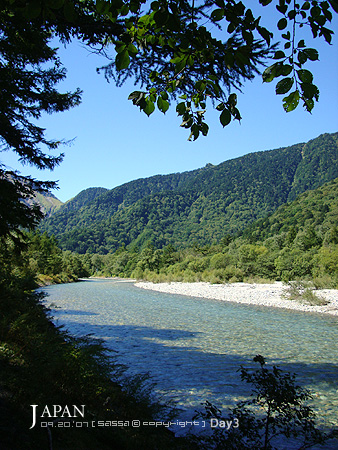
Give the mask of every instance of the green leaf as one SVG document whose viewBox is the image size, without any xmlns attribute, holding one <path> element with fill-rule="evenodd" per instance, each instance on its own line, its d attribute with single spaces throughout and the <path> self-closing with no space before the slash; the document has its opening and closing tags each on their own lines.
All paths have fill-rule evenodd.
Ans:
<svg viewBox="0 0 338 450">
<path fill-rule="evenodd" d="M 219 21 L 223 19 L 224 15 L 224 9 L 216 9 L 212 11 L 211 15 L 211 19 L 215 21 Z"/>
<path fill-rule="evenodd" d="M 315 98 L 318 102 L 319 96 L 319 90 L 317 86 L 311 83 L 301 83 L 301 88 L 303 93 L 303 97 L 308 99 L 312 99 Z"/>
<path fill-rule="evenodd" d="M 277 51 L 276 51 L 274 55 L 274 59 L 281 59 L 285 58 L 285 53 L 283 51 L 279 50 Z"/>
<path fill-rule="evenodd" d="M 193 137 L 194 142 L 199 136 L 199 128 L 197 124 L 193 124 L 191 127 L 191 133 L 188 140 L 191 141 Z"/>
<path fill-rule="evenodd" d="M 269 47 L 271 41 L 271 37 L 273 37 L 273 34 L 265 28 L 263 27 L 258 26 L 257 29 L 257 30 L 262 37 L 266 42 Z"/>
<path fill-rule="evenodd" d="M 295 91 L 293 92 L 283 99 L 283 107 L 286 112 L 290 112 L 292 111 L 298 106 L 299 102 L 300 96 L 298 91 Z"/>
<path fill-rule="evenodd" d="M 227 102 L 229 105 L 236 106 L 237 102 L 237 95 L 235 93 L 231 93 L 233 94 L 230 94 Z"/>
<path fill-rule="evenodd" d="M 146 107 L 145 94 L 146 96 L 145 92 L 139 91 L 134 91 L 129 95 L 128 100 L 132 100 L 133 104 L 138 106 L 141 108 L 139 109 L 144 109 Z"/>
<path fill-rule="evenodd" d="M 211 93 L 212 96 L 218 97 L 220 92 L 220 90 L 218 84 L 215 83 L 209 79 L 207 81 L 208 85 L 207 90 L 207 95 L 209 95 Z"/>
<path fill-rule="evenodd" d="M 201 131 L 203 135 L 203 136 L 207 136 L 209 129 L 209 127 L 204 121 L 201 125 Z"/>
<path fill-rule="evenodd" d="M 180 55 L 180 56 L 175 57 L 171 59 L 170 58 L 170 63 L 176 64 L 182 61 L 183 58 L 184 60 L 184 55 Z"/>
<path fill-rule="evenodd" d="M 135 56 L 138 52 L 138 50 L 134 44 L 130 43 L 127 48 L 130 55 Z"/>
<path fill-rule="evenodd" d="M 231 121 L 231 114 L 229 110 L 225 108 L 222 112 L 220 116 L 220 121 L 223 127 L 227 126 Z"/>
<path fill-rule="evenodd" d="M 155 108 L 155 106 L 153 102 L 149 100 L 147 100 L 146 103 L 146 105 L 144 109 L 143 110 L 147 115 L 148 117 L 154 112 Z"/>
<path fill-rule="evenodd" d="M 310 112 L 311 112 L 314 106 L 314 103 L 313 99 L 304 99 L 304 105 L 307 111 Z"/>
<path fill-rule="evenodd" d="M 154 19 L 156 23 L 157 26 L 160 27 L 164 26 L 168 20 L 169 16 L 169 12 L 164 10 L 158 10 L 154 15 Z"/>
<path fill-rule="evenodd" d="M 306 54 L 306 56 L 312 61 L 314 61 L 319 59 L 319 55 L 317 50 L 312 48 L 307 48 L 302 51 Z"/>
<path fill-rule="evenodd" d="M 224 61 L 226 65 L 228 68 L 232 68 L 234 66 L 235 58 L 234 60 L 234 55 L 229 51 L 227 51 L 224 56 Z"/>
<path fill-rule="evenodd" d="M 189 55 L 187 61 L 187 65 L 191 66 L 189 67 L 193 66 L 195 58 L 191 55 Z"/>
<path fill-rule="evenodd" d="M 189 128 L 191 127 L 193 123 L 193 119 L 192 119 L 191 115 L 188 115 L 182 122 L 180 126 L 185 128 Z"/>
<path fill-rule="evenodd" d="M 252 44 L 254 38 L 252 32 L 250 31 L 248 31 L 244 29 L 242 31 L 242 36 L 244 40 L 245 40 L 248 45 Z"/>
<path fill-rule="evenodd" d="M 293 20 L 296 16 L 296 10 L 291 10 L 290 12 L 289 10 L 288 16 L 290 20 Z"/>
<path fill-rule="evenodd" d="M 232 34 L 236 29 L 236 25 L 232 22 L 230 22 L 227 28 L 227 32 L 230 34 Z"/>
<path fill-rule="evenodd" d="M 323 35 L 326 42 L 330 44 L 332 40 L 332 35 L 334 34 L 333 31 L 328 29 L 324 27 L 322 27 L 321 31 Z"/>
<path fill-rule="evenodd" d="M 177 110 L 178 115 L 183 115 L 186 111 L 186 106 L 185 102 L 182 102 L 178 103 L 176 107 L 176 112 Z"/>
<path fill-rule="evenodd" d="M 283 39 L 288 40 L 292 39 L 291 38 L 291 34 L 290 31 L 287 31 L 287 33 L 282 34 Z"/>
<path fill-rule="evenodd" d="M 195 84 L 195 89 L 200 92 L 204 92 L 206 88 L 206 81 L 204 80 L 198 80 Z"/>
<path fill-rule="evenodd" d="M 290 78 L 284 78 L 277 83 L 276 88 L 276 94 L 284 94 L 288 92 L 291 88 L 294 82 L 294 79 L 289 77 Z"/>
<path fill-rule="evenodd" d="M 121 42 L 118 42 L 115 47 L 115 51 L 118 53 L 122 53 L 126 48 L 126 44 Z"/>
<path fill-rule="evenodd" d="M 285 29 L 287 26 L 287 19 L 285 18 L 283 18 L 279 20 L 277 24 L 278 29 L 281 30 Z"/>
<path fill-rule="evenodd" d="M 170 62 L 175 65 L 175 74 L 176 74 L 182 71 L 185 67 L 187 63 L 187 58 L 188 60 L 189 55 L 184 54 L 182 55 L 183 54 L 171 59 Z"/>
<path fill-rule="evenodd" d="M 290 74 L 292 72 L 293 68 L 292 66 L 287 64 L 283 64 L 281 68 L 281 75 L 286 76 Z"/>
<path fill-rule="evenodd" d="M 288 8 L 286 4 L 285 6 L 285 2 L 281 2 L 281 0 L 279 5 L 276 5 L 276 9 L 281 13 L 284 14 L 286 13 Z"/>
<path fill-rule="evenodd" d="M 336 0 L 328 0 L 333 10 L 337 13 L 338 13 L 338 1 Z"/>
<path fill-rule="evenodd" d="M 263 75 L 262 73 L 263 82 L 271 82 L 276 76 L 277 64 L 273 64 L 264 70 Z"/>
<path fill-rule="evenodd" d="M 123 5 L 120 11 L 120 15 L 123 16 L 124 16 L 128 15 L 129 11 L 129 6 L 127 5 Z"/>
<path fill-rule="evenodd" d="M 167 92 L 166 91 L 162 91 L 160 94 L 163 100 L 168 100 L 169 97 Z"/>
<path fill-rule="evenodd" d="M 300 80 L 301 81 L 305 83 L 312 83 L 313 79 L 313 75 L 309 70 L 301 69 L 297 71 L 298 76 Z"/>
<path fill-rule="evenodd" d="M 314 18 L 318 17 L 319 15 L 320 17 L 321 12 L 321 8 L 318 6 L 313 6 L 310 11 L 311 16 Z"/>
<path fill-rule="evenodd" d="M 151 7 L 153 11 L 157 11 L 160 7 L 160 5 L 158 1 L 154 1 L 151 3 Z"/>
<path fill-rule="evenodd" d="M 231 110 L 232 115 L 236 120 L 240 121 L 242 117 L 241 116 L 239 111 L 236 107 L 232 107 Z"/>
<path fill-rule="evenodd" d="M 157 106 L 160 111 L 164 114 L 166 113 L 166 112 L 169 108 L 169 102 L 165 100 L 160 96 L 159 96 L 157 100 Z"/>
<path fill-rule="evenodd" d="M 121 70 L 125 69 L 129 66 L 130 60 L 129 54 L 127 48 L 120 53 L 117 54 L 115 60 L 116 68 L 117 70 Z"/>
<path fill-rule="evenodd" d="M 301 51 L 299 51 L 297 57 L 300 64 L 301 65 L 303 64 L 307 61 L 308 57 L 307 59 L 307 53 L 306 55 L 305 50 Z"/>
<path fill-rule="evenodd" d="M 22 11 L 24 17 L 28 20 L 36 19 L 40 15 L 41 11 L 41 5 L 37 2 L 31 2 L 30 4 L 25 7 Z"/>
<path fill-rule="evenodd" d="M 143 92 L 139 91 L 133 91 L 130 95 L 129 93 L 128 100 L 134 100 L 138 99 Z"/>
</svg>

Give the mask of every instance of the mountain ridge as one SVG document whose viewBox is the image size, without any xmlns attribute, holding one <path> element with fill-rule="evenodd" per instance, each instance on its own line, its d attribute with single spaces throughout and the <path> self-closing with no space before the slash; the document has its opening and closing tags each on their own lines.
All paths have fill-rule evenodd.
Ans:
<svg viewBox="0 0 338 450">
<path fill-rule="evenodd" d="M 249 224 L 268 215 L 300 193 L 308 189 L 313 189 L 338 176 L 338 133 L 326 133 L 308 142 L 272 150 L 249 153 L 241 157 L 225 161 L 216 166 L 208 164 L 203 168 L 187 172 L 155 176 L 126 183 L 111 190 L 103 191 L 74 212 L 64 207 L 42 223 L 41 229 L 55 235 L 63 248 L 80 252 L 106 253 L 110 251 L 114 251 L 122 245 L 136 245 L 141 247 L 151 240 L 155 246 L 161 247 L 170 243 L 181 248 L 196 242 L 206 244 L 218 241 L 227 234 L 235 234 L 243 230 Z"/>
</svg>

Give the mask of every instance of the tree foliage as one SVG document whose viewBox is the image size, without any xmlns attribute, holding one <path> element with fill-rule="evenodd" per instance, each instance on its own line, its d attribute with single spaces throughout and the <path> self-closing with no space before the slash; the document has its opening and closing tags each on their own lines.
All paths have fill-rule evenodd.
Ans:
<svg viewBox="0 0 338 450">
<path fill-rule="evenodd" d="M 52 39 L 56 37 L 65 43 L 76 37 L 89 45 L 97 44 L 117 26 L 96 14 L 94 5 L 89 2 L 72 2 L 67 0 L 58 2 L 37 1 L 27 2 L 19 0 L 12 1 L 6 0 L 1 4 L 0 18 L 0 151 L 14 150 L 22 163 L 32 165 L 40 169 L 52 169 L 62 161 L 63 153 L 55 154 L 64 142 L 59 139 L 50 139 L 46 137 L 46 130 L 36 124 L 42 115 L 65 111 L 79 104 L 81 97 L 80 89 L 70 92 L 61 93 L 56 89 L 57 84 L 66 78 L 66 71 L 57 55 L 57 51 L 52 44 Z M 0 236 L 5 237 L 20 227 L 33 227 L 42 218 L 37 208 L 31 208 L 27 205 L 34 197 L 34 192 L 38 191 L 43 192 L 55 186 L 55 183 L 38 181 L 28 177 L 22 177 L 16 172 L 10 171 L 0 161 L 0 205 L 1 223 Z"/>
<path fill-rule="evenodd" d="M 60 141 L 48 140 L 45 135 L 45 130 L 35 124 L 36 119 L 40 118 L 43 112 L 49 113 L 66 110 L 79 103 L 80 92 L 61 94 L 55 90 L 55 85 L 65 77 L 65 71 L 61 66 L 55 50 L 48 45 L 51 37 L 50 33 L 36 21 L 28 21 L 24 14 L 14 14 L 11 2 L 5 2 L 2 6 L 0 13 L 0 87 L 1 91 L 0 104 L 0 151 L 12 150 L 16 152 L 23 163 L 34 165 L 41 169 L 45 168 L 52 169 L 61 161 L 63 155 L 53 156 L 42 150 L 45 146 L 46 151 L 58 149 Z M 1 195 L 0 200 L 1 226 L 1 237 L 9 234 L 20 226 L 34 226 L 41 216 L 36 208 L 32 210 L 18 199 L 32 199 L 34 190 L 41 190 L 51 188 L 54 184 L 39 182 L 28 177 L 24 178 L 8 170 L 1 163 L 0 168 Z"/>
<path fill-rule="evenodd" d="M 124 24 L 124 33 L 113 41 L 117 53 L 111 64 L 105 67 L 106 76 L 114 78 L 118 85 L 131 78 L 142 84 L 146 89 L 132 92 L 128 98 L 149 116 L 157 107 L 163 114 L 167 111 L 173 99 L 179 99 L 175 109 L 182 118 L 181 126 L 190 130 L 190 139 L 196 140 L 200 134 L 207 135 L 208 127 L 204 117 L 209 99 L 220 113 L 219 120 L 224 127 L 233 119 L 240 120 L 241 116 L 238 108 L 236 94 L 245 83 L 263 70 L 263 66 L 270 64 L 263 72 L 263 81 L 268 82 L 277 79 L 276 94 L 283 95 L 283 106 L 286 112 L 294 110 L 300 101 L 310 113 L 319 97 L 319 92 L 307 63 L 319 60 L 318 50 L 306 44 L 301 28 L 310 28 L 313 39 L 322 37 L 327 43 L 331 43 L 333 31 L 329 28 L 333 13 L 338 11 L 337 1 L 302 1 L 298 3 L 290 0 L 260 0 L 249 6 L 244 2 L 233 0 L 175 1 L 163 0 L 150 3 L 143 1 L 121 2 L 121 17 L 114 12 L 114 7 L 110 2 L 102 0 L 98 5 L 99 9 L 115 21 Z M 272 6 L 276 7 L 280 17 L 275 35 L 263 25 L 265 15 Z M 257 8 L 255 15 L 250 7 Z"/>
<path fill-rule="evenodd" d="M 235 0 L 190 0 L 160 0 L 149 3 L 144 0 L 75 0 L 42 1 L 3 0 L 0 12 L 0 147 L 1 151 L 14 150 L 22 162 L 44 169 L 53 169 L 62 159 L 62 154 L 49 154 L 59 149 L 63 140 L 46 138 L 45 130 L 36 123 L 42 114 L 60 112 L 76 106 L 80 101 L 81 93 L 79 89 L 72 92 L 60 93 L 55 86 L 66 77 L 66 71 L 53 48 L 52 39 L 56 38 L 65 44 L 76 37 L 93 50 L 111 58 L 111 62 L 104 67 L 106 78 L 113 77 L 119 86 L 130 77 L 144 89 L 132 92 L 128 98 L 149 116 L 156 108 L 164 114 L 175 101 L 177 114 L 182 118 L 181 126 L 190 130 L 190 139 L 195 140 L 201 135 L 207 135 L 209 129 L 205 116 L 209 101 L 219 112 L 222 126 L 228 125 L 232 119 L 241 120 L 236 94 L 245 83 L 263 70 L 264 66 L 272 62 L 263 72 L 263 80 L 268 83 L 277 78 L 276 93 L 284 95 L 283 104 L 286 111 L 292 111 L 301 100 L 306 110 L 311 111 L 320 93 L 306 64 L 319 59 L 318 50 L 308 46 L 298 33 L 302 27 L 309 27 L 314 39 L 322 38 L 330 44 L 333 31 L 329 27 L 333 13 L 338 11 L 336 0 L 324 1 L 259 0 L 255 6 L 262 10 L 262 16 L 257 16 L 245 3 Z M 35 210 L 30 211 L 18 201 L 16 214 L 9 214 L 12 204 L 6 197 L 31 198 L 34 190 L 50 189 L 54 184 L 20 177 L 18 173 L 9 173 L 5 166 L 0 164 L 1 198 L 0 209 L 4 225 L 0 230 L 3 236 L 22 226 L 32 226 L 40 219 Z M 276 36 L 263 25 L 264 11 L 274 5 L 282 16 L 276 25 L 282 36 Z M 282 50 L 276 43 L 282 39 Z"/>
<path fill-rule="evenodd" d="M 271 368 L 266 367 L 265 358 L 258 354 L 253 360 L 261 366 L 257 369 L 251 370 L 241 367 L 240 371 L 242 380 L 252 385 L 252 394 L 250 399 L 238 403 L 228 414 L 224 414 L 216 407 L 209 402 L 206 402 L 204 411 L 198 413 L 196 417 L 208 420 L 212 419 L 218 423 L 237 423 L 237 427 L 215 427 L 211 436 L 206 436 L 200 448 L 209 449 L 237 449 L 246 450 L 253 449 L 272 450 L 287 445 L 300 450 L 322 444 L 330 437 L 315 426 L 315 413 L 305 402 L 312 397 L 310 392 L 296 384 L 296 375 L 285 372 L 275 366 Z"/>
</svg>

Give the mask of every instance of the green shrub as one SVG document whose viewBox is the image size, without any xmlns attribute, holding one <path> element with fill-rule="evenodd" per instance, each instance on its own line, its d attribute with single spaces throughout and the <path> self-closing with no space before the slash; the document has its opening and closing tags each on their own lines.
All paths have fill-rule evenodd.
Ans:
<svg viewBox="0 0 338 450">
<path fill-rule="evenodd" d="M 289 444 L 297 444 L 298 449 L 310 448 L 325 443 L 333 434 L 326 434 L 317 427 L 315 421 L 316 416 L 312 409 L 305 402 L 312 397 L 310 392 L 296 384 L 295 375 L 283 371 L 275 366 L 267 369 L 264 358 L 258 354 L 253 360 L 261 365 L 259 369 L 251 370 L 241 367 L 241 380 L 252 385 L 252 395 L 248 400 L 242 401 L 224 415 L 217 407 L 206 401 L 204 411 L 198 412 L 194 419 L 202 418 L 206 422 L 215 425 L 211 429 L 211 433 L 196 437 L 192 436 L 191 440 L 197 443 L 198 447 L 204 450 L 214 449 L 235 450 L 269 450 L 276 449 L 275 444 L 282 435 L 282 448 L 289 448 Z"/>
<path fill-rule="evenodd" d="M 314 290 L 315 286 L 311 282 L 299 281 L 290 281 L 288 284 L 288 288 L 285 294 L 285 297 L 291 300 L 293 300 L 313 306 L 320 306 L 327 305 L 329 302 L 325 299 L 315 294 Z"/>
</svg>

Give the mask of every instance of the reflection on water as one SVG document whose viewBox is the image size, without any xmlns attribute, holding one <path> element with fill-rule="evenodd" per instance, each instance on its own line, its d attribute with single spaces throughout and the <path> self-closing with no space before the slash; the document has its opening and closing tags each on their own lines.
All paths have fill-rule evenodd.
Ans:
<svg viewBox="0 0 338 450">
<path fill-rule="evenodd" d="M 105 339 L 108 347 L 118 352 L 118 361 L 129 366 L 129 373 L 143 373 L 149 371 L 157 387 L 157 392 L 176 400 L 181 407 L 190 413 L 207 399 L 219 406 L 232 404 L 249 393 L 248 386 L 241 383 L 238 371 L 241 365 L 252 367 L 252 358 L 259 353 L 265 356 L 269 363 L 277 364 L 284 370 L 296 373 L 299 383 L 315 392 L 314 404 L 321 419 L 328 423 L 338 425 L 338 388 L 337 384 L 338 366 L 338 321 L 336 317 L 295 311 L 235 304 L 214 300 L 206 300 L 139 289 L 129 283 L 110 280 L 92 280 L 87 282 L 47 287 L 43 289 L 49 296 L 46 303 L 58 306 L 53 310 L 53 315 L 58 324 L 63 324 L 72 334 L 81 335 L 92 333 L 96 336 Z"/>
</svg>

